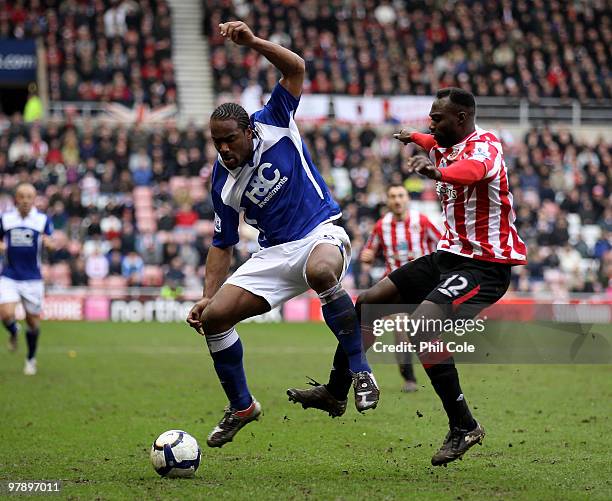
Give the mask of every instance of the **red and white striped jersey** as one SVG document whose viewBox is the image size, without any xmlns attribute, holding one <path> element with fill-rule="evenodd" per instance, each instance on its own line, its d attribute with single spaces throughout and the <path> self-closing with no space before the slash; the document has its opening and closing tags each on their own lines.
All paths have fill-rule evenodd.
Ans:
<svg viewBox="0 0 612 501">
<path fill-rule="evenodd" d="M 410 211 L 403 221 L 397 221 L 390 212 L 376 222 L 372 233 L 365 245 L 364 248 L 377 252 L 381 249 L 385 260 L 387 274 L 412 260 L 435 251 L 441 234 L 432 222 L 426 216 L 415 211 Z"/>
<path fill-rule="evenodd" d="M 414 142 L 429 151 L 430 158 L 441 171 L 442 179 L 436 183 L 436 190 L 442 205 L 445 228 L 445 233 L 438 245 L 437 249 L 480 260 L 508 264 L 526 264 L 526 246 L 519 236 L 514 224 L 515 218 L 512 195 L 509 190 L 508 177 L 501 144 L 494 134 L 477 127 L 475 131 L 458 144 L 448 148 L 439 147 L 431 135 L 415 134 Z M 475 179 L 463 180 L 471 177 Z"/>
</svg>

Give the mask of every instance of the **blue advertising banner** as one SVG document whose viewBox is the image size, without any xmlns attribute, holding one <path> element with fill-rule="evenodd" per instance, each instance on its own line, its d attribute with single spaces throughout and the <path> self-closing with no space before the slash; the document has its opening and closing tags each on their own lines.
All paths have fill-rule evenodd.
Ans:
<svg viewBox="0 0 612 501">
<path fill-rule="evenodd" d="M 36 80 L 36 68 L 37 64 L 36 51 L 36 45 L 34 40 L 20 40 L 0 39 L 0 84 L 17 83 L 27 83 Z"/>
</svg>

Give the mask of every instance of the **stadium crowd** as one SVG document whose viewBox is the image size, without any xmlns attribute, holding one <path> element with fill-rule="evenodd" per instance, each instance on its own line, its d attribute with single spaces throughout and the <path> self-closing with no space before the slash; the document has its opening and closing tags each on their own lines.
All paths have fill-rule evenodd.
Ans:
<svg viewBox="0 0 612 501">
<path fill-rule="evenodd" d="M 218 93 L 240 94 L 244 90 L 270 92 L 276 81 L 274 69 L 262 57 L 243 48 L 226 44 L 216 28 L 220 21 L 242 19 L 258 34 L 290 48 L 303 56 L 307 63 L 306 92 L 357 95 L 372 94 L 430 95 L 439 87 L 454 86 L 462 87 L 478 96 L 526 97 L 535 102 L 544 97 L 579 100 L 584 103 L 596 103 L 612 98 L 612 77 L 608 63 L 612 57 L 612 30 L 607 2 L 603 0 L 564 2 L 557 0 L 507 0 L 499 1 L 481 0 L 446 2 L 435 0 L 385 1 L 359 0 L 348 2 L 341 0 L 265 0 L 247 1 L 203 0 L 205 15 L 203 23 L 211 45 L 211 58 Z"/>
<path fill-rule="evenodd" d="M 113 101 L 129 106 L 138 103 L 147 103 L 153 107 L 176 102 L 176 86 L 171 55 L 171 20 L 169 8 L 165 0 L 100 0 L 84 2 L 76 0 L 54 1 L 30 0 L 0 0 L 0 38 L 27 38 L 40 37 L 45 44 L 50 101 Z"/>
<path fill-rule="evenodd" d="M 26 125 L 17 115 L 3 122 L 0 137 L 0 213 L 10 205 L 10 191 L 20 181 L 31 181 L 42 195 L 37 203 L 52 216 L 60 248 L 48 256 L 47 281 L 56 285 L 105 285 L 113 288 L 134 285 L 160 286 L 164 283 L 200 289 L 206 255 L 212 239 L 214 213 L 208 190 L 212 164 L 217 156 L 207 131 L 191 125 L 181 130 L 171 121 L 149 132 L 137 125 L 133 128 L 85 125 L 81 128 L 54 123 Z M 526 292 L 612 292 L 612 249 L 611 146 L 600 139 L 590 142 L 577 140 L 565 129 L 551 130 L 545 127 L 531 129 L 523 139 L 501 131 L 521 236 L 529 246 L 529 266 L 515 268 L 514 289 Z M 405 161 L 413 152 L 413 146 L 403 147 L 391 138 L 391 131 L 349 127 L 332 122 L 303 128 L 312 157 L 343 207 L 343 222 L 352 239 L 355 253 L 359 251 L 384 207 L 385 188 L 389 183 L 404 182 L 414 201 L 436 201 L 434 182 L 405 173 Z M 348 278 L 358 288 L 368 287 L 382 268 L 363 268 L 355 258 Z M 242 242 L 237 246 L 234 267 L 244 262 L 257 246 L 253 230 L 244 224 Z"/>
<path fill-rule="evenodd" d="M 217 93 L 269 92 L 278 79 L 276 71 L 255 53 L 222 41 L 215 26 L 222 20 L 243 18 L 257 33 L 301 53 L 307 62 L 306 93 L 387 94 L 430 94 L 439 87 L 456 85 L 481 95 L 538 98 L 550 96 L 595 102 L 612 97 L 612 81 L 607 62 L 611 59 L 612 33 L 604 0 L 563 3 L 556 0 L 439 2 L 435 0 L 398 1 L 205 0 L 204 31 L 209 37 Z M 40 193 L 38 205 L 52 216 L 59 248 L 49 256 L 45 272 L 47 282 L 57 286 L 90 285 L 119 289 L 129 286 L 169 286 L 200 289 L 205 259 L 212 239 L 214 213 L 208 189 L 216 153 L 207 131 L 190 125 L 180 130 L 172 120 L 154 129 L 86 123 L 79 127 L 57 121 L 26 123 L 19 114 L 0 118 L 0 213 L 11 206 L 10 192 L 19 181 L 31 181 Z M 498 131 L 503 141 L 520 232 L 529 249 L 529 265 L 515 269 L 513 288 L 525 292 L 612 292 L 612 146 L 600 138 L 577 140 L 566 129 L 532 128 L 525 137 L 515 137 L 507 131 Z M 51 101 L 115 101 L 129 106 L 141 102 L 156 106 L 177 100 L 171 51 L 171 21 L 167 0 L 47 0 L 0 0 L 0 38 L 42 37 L 46 47 Z M 406 162 L 415 147 L 402 147 L 386 128 L 350 127 L 333 121 L 301 127 L 313 158 L 343 208 L 343 220 L 357 255 L 384 208 L 385 188 L 389 183 L 404 183 L 413 198 L 435 213 L 439 210 L 433 182 L 407 174 Z M 354 258 L 348 278 L 356 288 L 367 288 L 382 274 L 383 266 L 364 267 Z M 244 224 L 232 267 L 238 267 L 257 247 L 255 231 Z"/>
</svg>

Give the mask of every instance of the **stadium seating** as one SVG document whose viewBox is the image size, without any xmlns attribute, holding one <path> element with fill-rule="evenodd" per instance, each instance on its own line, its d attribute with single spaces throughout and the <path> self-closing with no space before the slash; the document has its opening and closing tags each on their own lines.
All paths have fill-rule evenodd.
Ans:
<svg viewBox="0 0 612 501">
<path fill-rule="evenodd" d="M 154 107 L 176 102 L 176 85 L 172 60 L 171 21 L 169 8 L 165 0 L 106 0 L 95 2 L 70 1 L 60 2 L 42 2 L 32 0 L 24 2 L 2 2 L 0 21 L 0 37 L 26 38 L 40 36 L 44 41 L 47 54 L 46 64 L 49 78 L 49 96 L 52 101 L 113 101 L 129 106 L 139 103 L 148 103 Z"/>
<path fill-rule="evenodd" d="M 612 97 L 612 77 L 608 69 L 612 48 L 606 2 L 559 2 L 554 0 L 499 2 L 476 0 L 468 2 L 440 2 L 433 0 L 378 2 L 363 0 L 340 2 L 317 0 L 306 2 L 289 2 L 278 0 L 251 2 L 220 2 L 216 0 L 203 0 L 205 12 L 204 31 L 209 37 L 217 92 L 231 94 L 248 88 L 249 92 L 269 92 L 276 81 L 273 69 L 263 58 L 243 48 L 225 45 L 216 28 L 220 21 L 243 19 L 257 34 L 280 43 L 303 55 L 307 63 L 306 93 L 347 94 L 351 95 L 394 94 L 430 95 L 436 88 L 453 85 L 465 88 L 480 96 L 527 97 L 535 102 L 544 97 L 575 98 L 583 102 L 601 102 Z"/>
</svg>

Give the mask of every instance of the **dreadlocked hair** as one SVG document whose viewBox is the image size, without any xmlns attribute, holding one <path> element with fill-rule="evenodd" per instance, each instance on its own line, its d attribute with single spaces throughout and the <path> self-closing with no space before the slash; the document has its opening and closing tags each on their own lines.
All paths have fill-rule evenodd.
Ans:
<svg viewBox="0 0 612 501">
<path fill-rule="evenodd" d="M 224 103 L 215 109 L 211 116 L 211 120 L 235 120 L 237 123 L 239 128 L 245 130 L 250 127 L 250 119 L 248 114 L 244 108 L 235 103 Z"/>
</svg>

